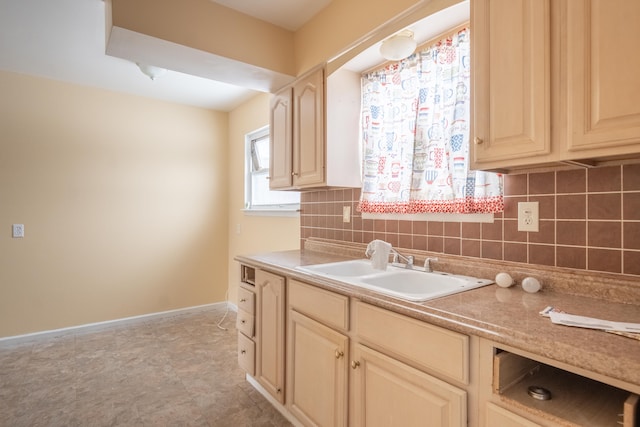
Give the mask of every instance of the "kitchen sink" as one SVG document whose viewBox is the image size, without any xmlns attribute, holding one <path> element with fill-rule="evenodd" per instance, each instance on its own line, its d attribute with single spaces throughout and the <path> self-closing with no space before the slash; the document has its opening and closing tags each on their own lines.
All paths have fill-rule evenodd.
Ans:
<svg viewBox="0 0 640 427">
<path fill-rule="evenodd" d="M 374 269 L 370 260 L 366 259 L 361 259 L 357 260 L 353 260 L 305 266 L 298 267 L 298 269 L 315 274 L 329 276 L 350 277 L 365 276 L 384 272 L 381 270 Z"/>
<path fill-rule="evenodd" d="M 361 287 L 414 302 L 421 302 L 440 297 L 454 294 L 494 283 L 493 280 L 483 279 L 467 276 L 450 274 L 442 272 L 426 272 L 419 268 L 407 269 L 393 265 L 389 265 L 386 270 L 378 270 L 373 268 L 370 260 L 364 259 L 296 267 L 297 269 L 313 275 L 324 277 Z"/>
</svg>

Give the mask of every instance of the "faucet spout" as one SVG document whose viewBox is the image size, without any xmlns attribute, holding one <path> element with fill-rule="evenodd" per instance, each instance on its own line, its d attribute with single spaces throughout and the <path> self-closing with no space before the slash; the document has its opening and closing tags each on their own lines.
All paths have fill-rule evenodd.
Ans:
<svg viewBox="0 0 640 427">
<path fill-rule="evenodd" d="M 394 263 L 398 263 L 398 258 L 399 258 L 405 261 L 405 268 L 408 269 L 413 269 L 414 261 L 414 257 L 410 255 L 408 256 L 401 255 L 397 250 L 393 249 L 391 251 L 394 255 L 393 261 Z"/>
</svg>

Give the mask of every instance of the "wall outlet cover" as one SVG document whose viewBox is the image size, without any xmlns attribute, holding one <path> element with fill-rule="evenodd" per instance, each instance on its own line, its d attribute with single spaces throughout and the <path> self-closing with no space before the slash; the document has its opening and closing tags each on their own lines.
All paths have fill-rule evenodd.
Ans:
<svg viewBox="0 0 640 427">
<path fill-rule="evenodd" d="M 351 207 L 349 206 L 343 206 L 343 222 L 345 223 L 349 223 L 350 221 L 351 211 Z"/>
<path fill-rule="evenodd" d="M 539 232 L 539 202 L 518 202 L 518 231 L 535 232 Z"/>
</svg>

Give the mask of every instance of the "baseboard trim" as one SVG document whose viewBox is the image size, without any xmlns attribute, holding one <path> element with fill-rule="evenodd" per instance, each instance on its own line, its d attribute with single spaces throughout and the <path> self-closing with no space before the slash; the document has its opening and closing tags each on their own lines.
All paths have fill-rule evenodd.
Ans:
<svg viewBox="0 0 640 427">
<path fill-rule="evenodd" d="M 33 342 L 48 338 L 61 337 L 73 334 L 80 332 L 85 333 L 109 329 L 116 326 L 131 325 L 155 319 L 166 318 L 210 310 L 216 308 L 226 306 L 228 310 L 237 312 L 237 305 L 227 301 L 201 305 L 134 316 L 80 325 L 13 336 L 4 337 L 0 337 L 0 347 L 11 345 Z"/>
</svg>

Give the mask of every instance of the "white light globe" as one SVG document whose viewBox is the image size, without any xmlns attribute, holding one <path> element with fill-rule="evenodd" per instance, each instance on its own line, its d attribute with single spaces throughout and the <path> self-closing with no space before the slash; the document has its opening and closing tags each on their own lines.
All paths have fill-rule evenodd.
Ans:
<svg viewBox="0 0 640 427">
<path fill-rule="evenodd" d="M 416 48 L 417 44 L 413 37 L 413 33 L 411 31 L 405 30 L 383 41 L 380 47 L 380 54 L 387 60 L 397 61 L 406 58 L 412 54 L 413 54 Z"/>
</svg>

